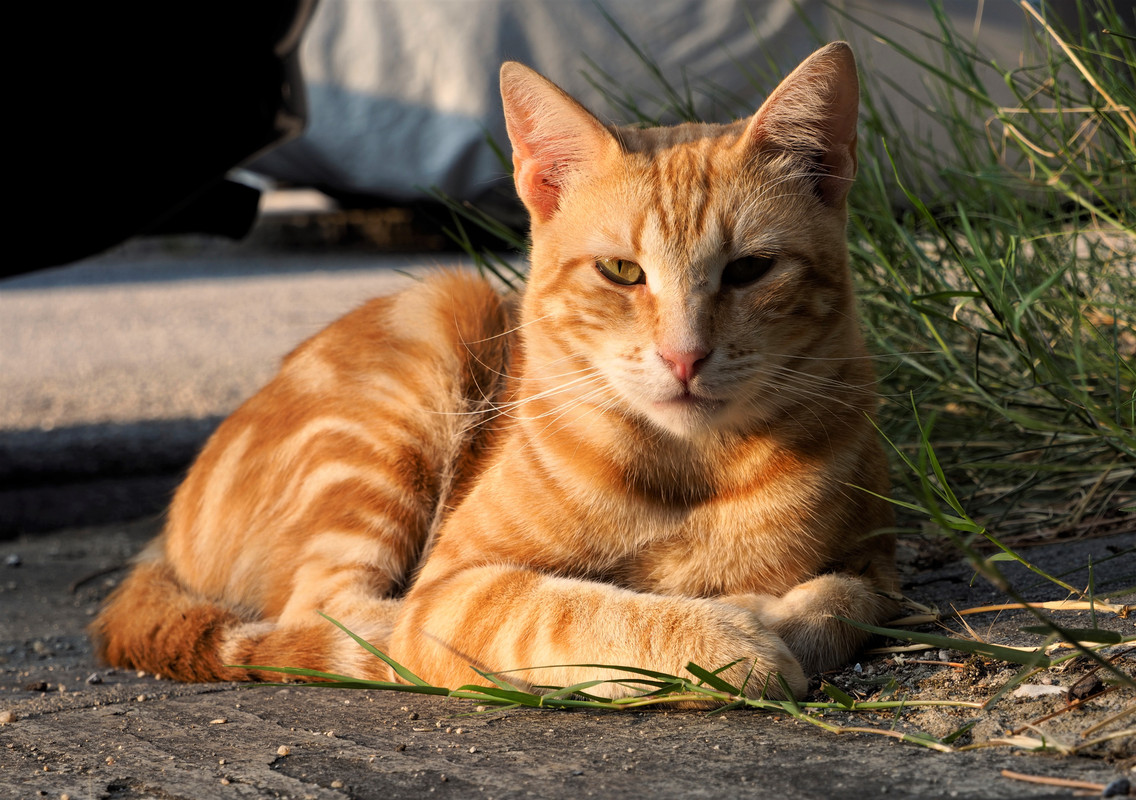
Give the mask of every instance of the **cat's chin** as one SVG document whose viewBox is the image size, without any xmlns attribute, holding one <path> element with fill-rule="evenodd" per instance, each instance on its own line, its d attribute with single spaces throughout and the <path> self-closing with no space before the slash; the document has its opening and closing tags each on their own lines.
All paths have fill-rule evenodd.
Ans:
<svg viewBox="0 0 1136 800">
<path fill-rule="evenodd" d="M 726 406 L 726 401 L 692 394 L 686 392 L 664 400 L 651 402 L 648 416 L 658 426 L 677 436 L 687 438 L 704 434 L 715 429 Z"/>
</svg>

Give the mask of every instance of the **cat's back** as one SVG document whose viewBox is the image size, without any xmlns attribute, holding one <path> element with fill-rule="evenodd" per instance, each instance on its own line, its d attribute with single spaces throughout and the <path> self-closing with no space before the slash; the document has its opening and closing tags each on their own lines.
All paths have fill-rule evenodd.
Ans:
<svg viewBox="0 0 1136 800">
<path fill-rule="evenodd" d="M 165 555 L 187 587 L 266 617 L 280 613 L 292 592 L 295 573 L 311 556 L 340 550 L 348 558 L 375 561 L 388 590 L 403 581 L 430 528 L 440 498 L 451 496 L 459 488 L 449 466 L 467 450 L 477 414 L 501 388 L 508 348 L 509 304 L 485 279 L 466 271 L 437 272 L 397 294 L 369 301 L 297 347 L 285 359 L 277 376 L 226 420 L 211 437 L 174 498 L 165 533 Z"/>
</svg>

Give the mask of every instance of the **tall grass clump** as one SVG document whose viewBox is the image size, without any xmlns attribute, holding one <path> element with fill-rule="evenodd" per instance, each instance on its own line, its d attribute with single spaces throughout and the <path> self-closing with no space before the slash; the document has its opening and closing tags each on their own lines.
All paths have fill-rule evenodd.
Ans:
<svg viewBox="0 0 1136 800">
<path fill-rule="evenodd" d="M 864 158 L 851 209 L 853 263 L 861 280 L 863 317 L 878 352 L 889 354 L 884 390 L 883 427 L 902 454 L 900 480 L 930 511 L 947 501 L 1008 545 L 1097 532 L 1136 531 L 1136 214 L 1136 41 L 1129 35 L 1134 27 L 1108 2 L 1078 21 L 1076 33 L 1057 27 L 1024 2 L 1027 38 L 1022 65 L 998 65 L 952 28 L 938 3 L 931 3 L 938 27 L 918 34 L 931 44 L 928 58 L 880 35 L 920 72 L 933 101 L 923 109 L 928 129 L 939 127 L 940 137 L 917 137 L 899 123 L 882 90 L 890 88 L 887 76 L 868 77 L 864 99 Z M 926 469 L 931 446 L 942 469 Z M 872 28 L 862 15 L 852 24 Z"/>
</svg>

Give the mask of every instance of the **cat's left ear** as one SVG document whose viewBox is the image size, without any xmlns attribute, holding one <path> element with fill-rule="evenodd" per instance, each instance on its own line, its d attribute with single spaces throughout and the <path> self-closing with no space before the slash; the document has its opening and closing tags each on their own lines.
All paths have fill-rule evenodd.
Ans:
<svg viewBox="0 0 1136 800">
<path fill-rule="evenodd" d="M 750 121 L 743 138 L 744 145 L 756 152 L 781 151 L 789 154 L 818 170 L 817 193 L 823 202 L 834 207 L 843 204 L 857 171 L 856 130 L 859 101 L 859 85 L 854 57 L 850 48 L 845 42 L 836 42 L 819 49 L 797 67 L 773 92 Z"/>
<path fill-rule="evenodd" d="M 517 62 L 506 62 L 501 69 L 500 79 L 507 131 L 513 150 L 514 179 L 519 196 L 535 219 L 546 222 L 558 209 L 562 195 L 588 166 L 601 160 L 617 143 L 613 135 L 588 111 L 558 87 L 533 70 Z"/>
</svg>

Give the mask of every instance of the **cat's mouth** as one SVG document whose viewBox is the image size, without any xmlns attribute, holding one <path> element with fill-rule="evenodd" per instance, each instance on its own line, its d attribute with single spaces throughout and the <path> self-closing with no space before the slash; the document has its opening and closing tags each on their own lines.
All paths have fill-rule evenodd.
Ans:
<svg viewBox="0 0 1136 800">
<path fill-rule="evenodd" d="M 725 405 L 725 401 L 693 393 L 685 388 L 681 393 L 662 401 L 657 401 L 653 404 L 662 409 L 687 409 L 705 411 L 714 411 Z"/>
</svg>

